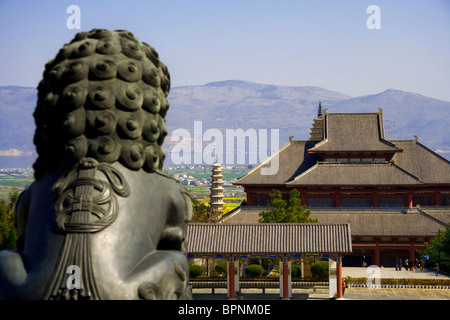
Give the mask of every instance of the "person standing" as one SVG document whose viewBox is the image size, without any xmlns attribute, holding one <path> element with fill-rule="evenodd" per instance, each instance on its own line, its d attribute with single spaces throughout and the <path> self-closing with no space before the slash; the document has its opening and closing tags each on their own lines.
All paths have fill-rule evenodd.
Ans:
<svg viewBox="0 0 450 320">
<path fill-rule="evenodd" d="M 436 262 L 434 266 L 435 276 L 438 276 L 439 268 L 439 264 Z"/>
</svg>

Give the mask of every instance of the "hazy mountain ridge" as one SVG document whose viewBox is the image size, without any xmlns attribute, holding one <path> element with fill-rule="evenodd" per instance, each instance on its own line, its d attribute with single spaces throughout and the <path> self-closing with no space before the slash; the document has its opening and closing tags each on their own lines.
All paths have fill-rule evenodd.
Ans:
<svg viewBox="0 0 450 320">
<path fill-rule="evenodd" d="M 169 133 L 176 128 L 184 128 L 192 130 L 194 120 L 202 120 L 203 130 L 210 128 L 275 129 L 280 129 L 280 146 L 286 143 L 291 135 L 297 140 L 308 140 L 313 120 L 317 115 L 317 106 L 320 101 L 324 110 L 328 108 L 328 112 L 378 112 L 378 108 L 382 108 L 385 128 L 385 139 L 392 140 L 412 139 L 416 134 L 421 142 L 433 150 L 450 151 L 449 131 L 450 121 L 450 102 L 427 97 L 419 94 L 392 89 L 371 95 L 354 97 L 317 87 L 308 86 L 296 87 L 259 84 L 243 81 L 224 81 L 210 83 L 205 85 L 173 88 L 169 96 L 171 106 L 167 118 Z M 450 158 L 450 153 L 440 152 L 443 157 Z"/>
<path fill-rule="evenodd" d="M 450 133 L 450 102 L 427 97 L 419 94 L 390 89 L 377 94 L 353 98 L 330 105 L 330 110 L 342 112 L 376 112 L 378 107 L 383 109 L 383 117 L 385 129 L 385 136 L 388 140 L 413 139 L 413 135 L 417 135 L 420 142 L 424 144 L 432 150 L 438 150 L 450 152 L 450 142 L 448 138 Z M 450 154 L 441 152 L 442 156 L 449 158 Z"/>
<path fill-rule="evenodd" d="M 194 120 L 201 120 L 204 128 L 232 129 L 236 128 L 275 129 L 280 129 L 280 136 L 286 131 L 285 137 L 289 134 L 285 129 L 285 125 L 304 126 L 307 122 L 309 127 L 317 113 L 316 107 L 319 101 L 323 103 L 340 101 L 350 98 L 349 96 L 317 87 L 296 87 L 269 85 L 236 80 L 214 82 L 201 86 L 177 87 L 172 89 L 168 99 L 171 105 L 167 118 L 167 125 L 169 129 L 180 128 L 192 129 Z M 302 132 L 301 128 L 295 135 L 297 136 Z"/>
<path fill-rule="evenodd" d="M 34 151 L 34 146 L 32 141 L 35 128 L 33 114 L 36 105 L 37 95 L 37 89 L 28 87 L 7 86 L 5 87 L 0 87 L 0 146 L 0 151 L 2 150 L 17 149 L 21 151 Z"/>
<path fill-rule="evenodd" d="M 313 119 L 317 116 L 317 107 L 320 100 L 323 108 L 331 112 L 378 112 L 378 108 L 382 108 L 385 128 L 385 138 L 390 140 L 413 139 L 413 135 L 417 135 L 420 142 L 449 160 L 450 142 L 448 138 L 450 131 L 450 102 L 439 100 L 414 93 L 391 89 L 371 95 L 355 97 L 313 86 L 281 86 L 255 83 L 237 80 L 228 80 L 197 86 L 172 87 L 169 95 L 170 109 L 167 115 L 167 124 L 169 135 L 165 142 L 166 151 L 174 145 L 170 140 L 171 133 L 178 128 L 188 129 L 193 137 L 193 121 L 202 121 L 202 132 L 210 128 L 224 129 L 280 129 L 280 147 L 287 143 L 290 135 L 297 140 L 308 140 Z M 33 136 L 35 127 L 33 117 L 37 96 L 36 88 L 8 86 L 0 88 L 0 119 L 2 124 L 0 128 L 0 151 L 15 149 L 22 151 L 34 151 Z"/>
</svg>

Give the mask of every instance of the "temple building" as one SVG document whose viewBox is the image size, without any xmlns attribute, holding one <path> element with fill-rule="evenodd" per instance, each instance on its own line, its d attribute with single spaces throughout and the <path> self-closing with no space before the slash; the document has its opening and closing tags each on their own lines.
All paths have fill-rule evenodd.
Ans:
<svg viewBox="0 0 450 320">
<path fill-rule="evenodd" d="M 216 158 L 215 164 L 214 162 L 212 166 L 211 186 L 210 191 L 211 191 L 210 198 L 210 207 L 211 211 L 223 212 L 223 207 L 224 203 L 223 198 L 224 198 L 223 193 L 223 180 L 222 169 Z"/>
<path fill-rule="evenodd" d="M 264 210 L 273 188 L 279 190 L 287 197 L 291 188 L 297 188 L 300 192 L 303 204 L 307 204 L 312 213 L 310 217 L 318 219 L 320 223 L 350 223 L 352 238 L 353 254 L 344 258 L 343 265 L 356 266 L 375 264 L 381 266 L 393 266 L 395 257 L 412 260 L 418 259 L 417 250 L 425 249 L 424 243 L 433 237 L 450 223 L 450 162 L 420 143 L 415 135 L 413 140 L 386 140 L 384 130 L 382 109 L 375 113 L 329 113 L 319 105 L 318 115 L 313 124 L 309 141 L 296 141 L 291 137 L 288 143 L 275 154 L 279 162 L 278 172 L 273 175 L 261 175 L 261 168 L 270 166 L 270 158 L 254 168 L 233 184 L 244 187 L 247 197 L 245 206 L 222 219 L 224 223 L 257 223 L 260 211 Z"/>
</svg>

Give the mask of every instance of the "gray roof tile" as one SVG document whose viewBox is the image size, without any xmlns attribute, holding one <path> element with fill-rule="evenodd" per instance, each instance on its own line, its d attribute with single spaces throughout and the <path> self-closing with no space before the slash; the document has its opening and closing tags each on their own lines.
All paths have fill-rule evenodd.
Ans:
<svg viewBox="0 0 450 320">
<path fill-rule="evenodd" d="M 340 186 L 349 185 L 420 185 L 424 183 L 412 175 L 392 163 L 369 163 L 365 164 L 355 163 L 325 163 L 323 164 L 317 164 L 287 184 L 291 186 L 300 185 L 336 185 Z"/>
<path fill-rule="evenodd" d="M 311 152 L 338 151 L 342 152 L 351 151 L 386 151 L 395 152 L 400 151 L 396 146 L 384 139 L 384 133 L 381 113 L 337 113 L 333 114 L 324 114 L 325 139 L 307 151 Z"/>
<path fill-rule="evenodd" d="M 226 254 L 296 254 L 301 253 L 316 254 L 351 253 L 352 249 L 350 227 L 348 223 L 340 224 L 328 224 L 312 223 L 308 224 L 282 223 L 231 224 L 192 223 L 188 225 L 187 238 L 187 243 L 188 253 L 193 254 L 205 254 L 209 253 Z"/>
</svg>

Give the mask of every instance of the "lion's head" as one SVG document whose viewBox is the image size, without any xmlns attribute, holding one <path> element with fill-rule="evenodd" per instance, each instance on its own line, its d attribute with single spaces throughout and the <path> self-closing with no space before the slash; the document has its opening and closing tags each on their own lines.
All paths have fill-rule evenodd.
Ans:
<svg viewBox="0 0 450 320">
<path fill-rule="evenodd" d="M 91 157 L 103 162 L 111 163 L 118 161 L 126 167 L 133 170 L 142 169 L 150 173 L 163 166 L 164 154 L 161 146 L 166 135 L 165 116 L 169 106 L 167 98 L 170 87 L 170 77 L 166 66 L 159 60 L 157 52 L 149 45 L 140 41 L 130 32 L 121 30 L 115 31 L 100 29 L 77 34 L 73 41 L 62 48 L 54 59 L 47 63 L 43 78 L 38 87 L 38 100 L 34 115 L 36 126 L 34 141 L 39 156 L 34 165 L 36 179 L 40 179 L 46 172 L 50 172 L 61 166 L 69 168 L 86 157 Z"/>
</svg>

